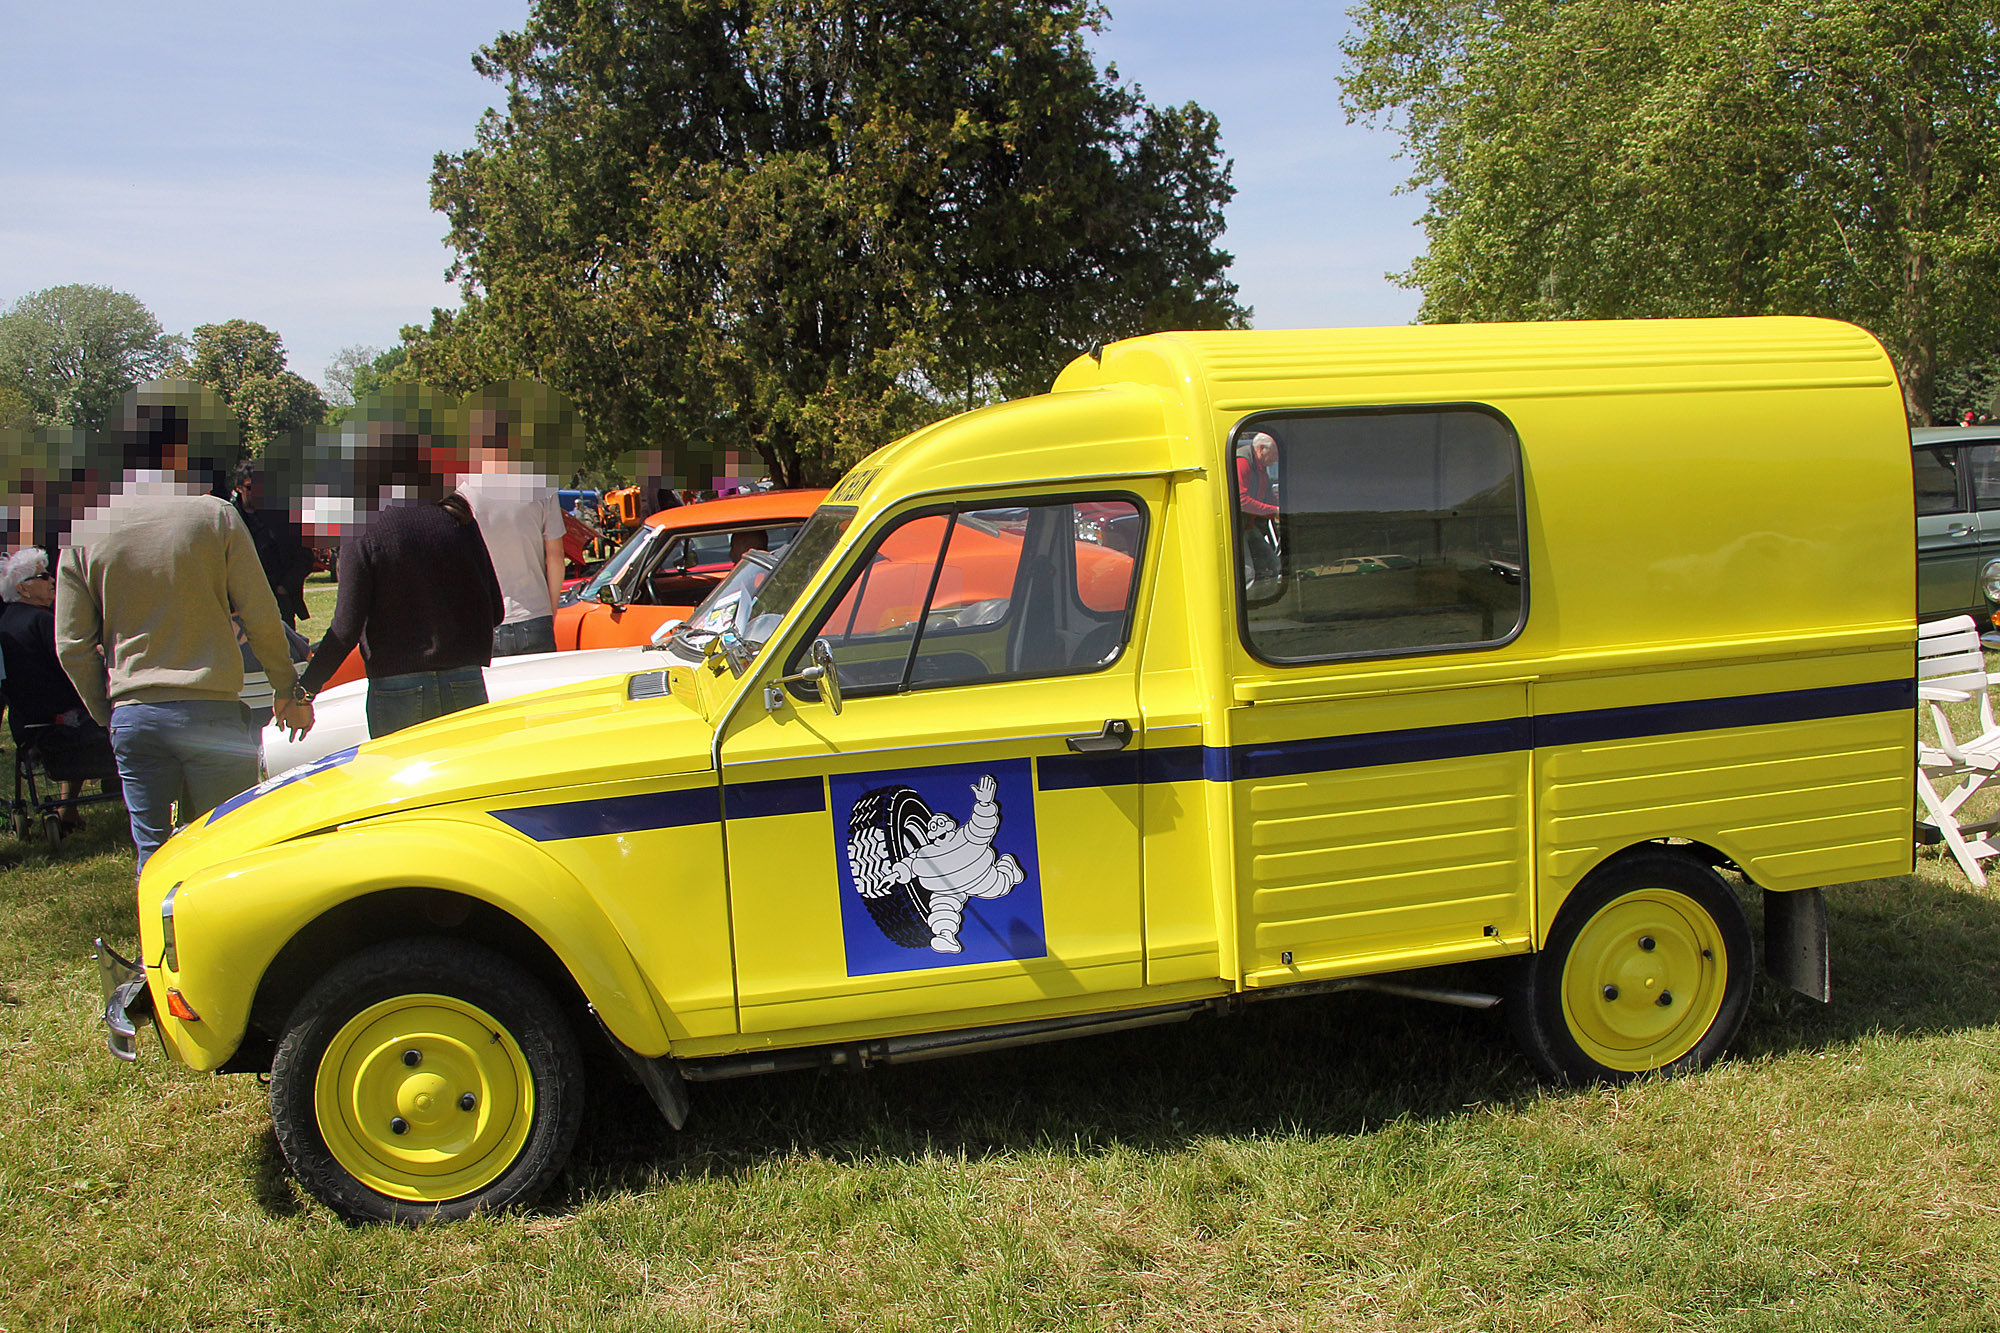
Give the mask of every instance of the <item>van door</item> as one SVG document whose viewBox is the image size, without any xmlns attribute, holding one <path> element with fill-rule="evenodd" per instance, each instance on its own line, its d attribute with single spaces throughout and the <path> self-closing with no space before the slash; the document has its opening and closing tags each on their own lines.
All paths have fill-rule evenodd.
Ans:
<svg viewBox="0 0 2000 1333">
<path fill-rule="evenodd" d="M 1527 948 L 1532 935 L 1530 786 L 1532 746 L 1527 682 L 1493 651 L 1517 635 L 1526 611 L 1524 504 L 1518 442 L 1504 417 L 1481 407 L 1273 413 L 1248 419 L 1235 434 L 1238 633 L 1250 660 L 1238 673 L 1221 767 L 1231 790 L 1242 969 L 1250 986 L 1400 968 Z"/>
<path fill-rule="evenodd" d="M 871 540 L 790 647 L 783 674 L 800 672 L 815 638 L 830 644 L 844 700 L 837 716 L 811 683 L 794 684 L 742 707 L 722 745 L 726 842 L 742 1031 L 765 1032 L 858 1025 L 914 1029 L 978 1024 L 1004 1006 L 1021 1015 L 1089 993 L 1136 989 L 1143 983 L 1138 758 L 1144 743 L 1131 634 L 1148 530 L 1165 492 L 1152 481 L 1101 493 L 933 507 L 898 516 Z"/>
</svg>

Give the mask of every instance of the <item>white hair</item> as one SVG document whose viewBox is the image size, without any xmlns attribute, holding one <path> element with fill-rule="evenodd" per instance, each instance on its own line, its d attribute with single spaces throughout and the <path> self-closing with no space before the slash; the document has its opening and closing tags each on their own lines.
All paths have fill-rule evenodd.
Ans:
<svg viewBox="0 0 2000 1333">
<path fill-rule="evenodd" d="M 36 547 L 26 547 L 11 555 L 0 569 L 0 601 L 13 601 L 18 599 L 18 591 L 21 584 L 37 574 L 48 572 L 48 560 L 44 551 Z"/>
</svg>

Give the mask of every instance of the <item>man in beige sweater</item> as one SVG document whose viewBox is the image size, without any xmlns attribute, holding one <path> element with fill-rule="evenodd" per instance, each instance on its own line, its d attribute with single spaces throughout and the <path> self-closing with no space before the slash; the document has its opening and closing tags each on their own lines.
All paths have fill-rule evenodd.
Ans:
<svg viewBox="0 0 2000 1333">
<path fill-rule="evenodd" d="M 227 502 L 188 482 L 169 446 L 163 470 L 131 473 L 124 491 L 74 529 L 58 564 L 57 653 L 90 714 L 110 730 L 141 868 L 172 831 L 172 805 L 186 825 L 257 782 L 257 744 L 239 695 L 244 669 L 231 617 L 239 617 L 256 657 L 265 665 L 277 696 L 276 719 L 297 732 L 312 726 L 311 704 L 293 701 L 295 673 L 273 594 L 243 521 Z"/>
</svg>

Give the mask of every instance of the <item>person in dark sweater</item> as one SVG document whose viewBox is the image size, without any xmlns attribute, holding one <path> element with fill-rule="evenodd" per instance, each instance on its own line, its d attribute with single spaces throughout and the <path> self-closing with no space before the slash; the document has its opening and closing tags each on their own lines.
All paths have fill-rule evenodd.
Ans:
<svg viewBox="0 0 2000 1333">
<path fill-rule="evenodd" d="M 108 792 L 116 783 L 116 768 L 108 732 L 93 720 L 55 652 L 54 584 L 44 552 L 31 546 L 10 557 L 0 571 L 0 597 L 7 599 L 0 611 L 0 662 L 4 662 L 11 731 L 17 748 L 32 740 L 41 754 L 43 767 L 51 778 L 63 783 L 64 804 L 58 820 L 66 831 L 83 822 L 75 804 L 84 779 L 104 780 Z"/>
<path fill-rule="evenodd" d="M 285 510 L 264 509 L 264 467 L 259 460 L 246 458 L 238 464 L 232 475 L 231 502 L 238 511 L 250 533 L 260 564 L 273 591 L 281 617 L 289 630 L 299 618 L 310 618 L 311 613 L 304 599 L 304 582 L 311 571 L 312 559 L 301 538 L 298 527 Z"/>
<path fill-rule="evenodd" d="M 491 660 L 493 630 L 505 614 L 501 591 L 478 527 L 462 497 L 445 495 L 442 480 L 422 468 L 414 443 L 391 441 L 385 481 L 400 481 L 398 497 L 387 501 L 372 516 L 360 535 L 342 541 L 337 574 L 338 588 L 335 613 L 302 678 L 297 693 L 308 702 L 359 643 L 369 684 L 365 710 L 371 738 L 486 702 L 483 669 Z"/>
</svg>

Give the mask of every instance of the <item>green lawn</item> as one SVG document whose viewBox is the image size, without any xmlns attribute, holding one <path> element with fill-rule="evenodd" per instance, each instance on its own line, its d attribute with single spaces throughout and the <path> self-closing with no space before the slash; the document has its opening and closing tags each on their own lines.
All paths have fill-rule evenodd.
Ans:
<svg viewBox="0 0 2000 1333">
<path fill-rule="evenodd" d="M 337 589 L 333 574 L 329 572 L 309 576 L 305 586 L 305 598 L 312 616 L 297 623 L 297 629 L 316 645 L 324 633 L 332 617 L 336 601 Z"/>
<path fill-rule="evenodd" d="M 1703 1076 L 1612 1091 L 1539 1087 L 1508 1042 L 1501 1017 L 1356 995 L 1259 1006 L 1240 1017 L 862 1074 L 789 1075 L 698 1087 L 688 1130 L 669 1132 L 640 1093 L 613 1086 L 598 1096 L 573 1167 L 533 1213 L 416 1230 L 346 1227 L 296 1189 L 282 1168 L 257 1079 L 193 1075 L 166 1062 L 149 1032 L 137 1066 L 116 1065 L 104 1052 L 89 938 L 132 945 L 131 857 L 117 809 L 100 808 L 58 862 L 0 833 L 0 1298 L 0 1328 L 380 1329 L 1507 1329 L 1993 1329 L 2000 1321 L 2000 900 L 1927 851 L 1915 876 L 1831 889 L 1835 1002 L 1823 1007 L 1763 985 L 1731 1056 Z"/>
</svg>

